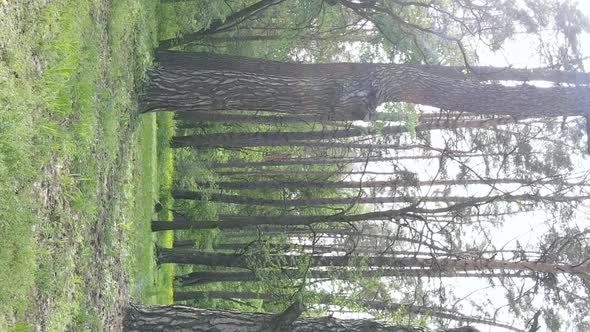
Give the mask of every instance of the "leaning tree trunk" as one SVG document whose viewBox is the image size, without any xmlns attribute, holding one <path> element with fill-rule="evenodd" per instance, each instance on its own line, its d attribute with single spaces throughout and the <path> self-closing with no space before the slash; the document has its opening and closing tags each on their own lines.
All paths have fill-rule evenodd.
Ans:
<svg viewBox="0 0 590 332">
<path fill-rule="evenodd" d="M 204 309 L 180 306 L 161 305 L 163 306 L 131 306 L 127 310 L 124 322 L 124 331 L 130 332 L 161 331 L 185 331 L 248 332 L 272 332 L 278 316 L 266 313 L 254 313 Z M 318 318 L 299 318 L 292 321 L 289 326 L 279 331 L 292 332 L 364 332 L 368 331 L 377 332 L 428 332 L 427 328 L 403 326 L 391 326 L 384 323 L 366 319 L 348 320 L 343 320 L 332 317 L 322 317 Z M 467 327 L 443 329 L 439 332 L 477 332 L 475 328 Z"/>
<path fill-rule="evenodd" d="M 415 65 L 411 66 L 394 64 L 382 65 L 366 64 L 353 70 L 353 74 L 341 77 L 337 75 L 309 78 L 268 75 L 257 71 L 249 72 L 232 70 L 198 69 L 179 67 L 170 68 L 163 66 L 149 71 L 149 81 L 142 100 L 142 111 L 212 111 L 229 110 L 272 111 L 291 114 L 319 114 L 330 119 L 335 113 L 341 118 L 352 120 L 363 120 L 376 112 L 376 107 L 385 102 L 404 102 L 426 105 L 443 109 L 489 115 L 496 114 L 515 116 L 590 116 L 590 86 L 565 87 L 561 86 L 544 88 L 529 85 L 509 86 L 493 83 L 483 83 L 473 80 L 450 78 L 436 74 L 436 67 Z M 327 73 L 340 73 L 342 64 L 325 64 Z M 289 66 L 304 72 L 309 69 L 303 64 L 279 64 L 279 68 Z"/>
</svg>

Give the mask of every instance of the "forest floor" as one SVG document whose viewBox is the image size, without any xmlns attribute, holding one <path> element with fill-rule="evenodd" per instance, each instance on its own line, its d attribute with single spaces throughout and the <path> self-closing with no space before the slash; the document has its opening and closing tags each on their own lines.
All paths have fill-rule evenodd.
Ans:
<svg viewBox="0 0 590 332">
<path fill-rule="evenodd" d="M 149 303 L 169 303 L 172 299 L 173 266 L 156 267 L 153 257 L 154 240 L 164 247 L 172 245 L 172 233 L 151 235 L 149 220 L 171 218 L 166 207 L 158 216 L 153 212 L 154 202 L 161 201 L 165 207 L 170 206 L 169 190 L 172 180 L 172 153 L 167 144 L 174 127 L 171 114 L 138 114 L 137 101 L 146 68 L 152 64 L 152 49 L 157 43 L 157 0 L 36 0 L 10 1 L 0 0 L 0 142 L 0 235 L 3 239 L 0 254 L 0 331 L 82 331 L 119 330 L 123 307 L 130 301 Z"/>
</svg>

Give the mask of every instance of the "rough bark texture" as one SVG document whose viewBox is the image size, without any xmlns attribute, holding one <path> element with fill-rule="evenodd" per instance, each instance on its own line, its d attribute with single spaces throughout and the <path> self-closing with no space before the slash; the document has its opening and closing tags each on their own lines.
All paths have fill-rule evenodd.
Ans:
<svg viewBox="0 0 590 332">
<path fill-rule="evenodd" d="M 284 76 L 281 72 L 286 71 L 290 73 L 310 71 L 304 64 L 276 64 L 279 75 L 272 75 L 252 70 L 217 70 L 165 65 L 149 72 L 150 81 L 146 89 L 142 107 L 144 111 L 179 110 L 184 111 L 247 110 L 272 111 L 295 114 L 321 114 L 329 118 L 335 114 L 350 120 L 361 120 L 373 113 L 378 105 L 385 102 L 404 102 L 426 105 L 454 111 L 482 114 L 501 114 L 515 116 L 586 116 L 590 114 L 590 86 L 540 88 L 525 84 L 515 87 L 438 75 L 436 71 L 444 69 L 430 66 L 382 65 L 329 64 L 313 67 L 312 71 L 324 70 L 327 74 L 315 75 L 311 77 Z"/>
<path fill-rule="evenodd" d="M 371 86 L 363 86 L 372 83 L 371 79 L 361 77 L 356 80 L 306 79 L 272 76 L 265 76 L 249 73 L 230 71 L 176 69 L 156 68 L 149 72 L 149 82 L 142 100 L 143 111 L 203 111 L 236 110 L 269 111 L 296 114 L 321 114 L 327 118 L 331 118 L 331 114 L 336 114 L 347 119 L 362 120 L 377 107 L 375 93 Z"/>
<path fill-rule="evenodd" d="M 361 72 L 375 70 L 381 68 L 387 68 L 388 64 L 348 63 L 318 64 L 308 64 L 288 63 L 231 55 L 214 54 L 203 52 L 187 52 L 158 50 L 156 54 L 156 60 L 162 66 L 170 68 L 210 69 L 221 70 L 230 70 L 271 75 L 305 78 L 317 78 L 321 77 L 344 78 Z M 542 69 L 526 69 L 487 67 L 474 67 L 470 68 L 455 66 L 420 65 L 402 65 L 411 68 L 418 68 L 433 75 L 445 77 L 451 79 L 466 79 L 479 81 L 492 80 L 533 81 L 537 80 L 541 81 L 558 82 L 574 84 L 590 84 L 590 74 L 579 72 L 570 72 Z"/>
<path fill-rule="evenodd" d="M 132 332 L 158 331 L 229 332 L 273 332 L 271 327 L 276 315 L 263 313 L 251 313 L 193 308 L 184 306 L 134 306 L 128 308 L 125 320 L 125 331 Z M 356 320 L 341 320 L 331 317 L 323 317 L 319 318 L 303 318 L 297 319 L 284 331 L 293 332 L 388 332 L 426 332 L 430 330 L 424 328 L 401 326 L 391 326 L 377 321 L 360 319 Z M 467 327 L 440 330 L 440 332 L 477 332 L 475 328 Z"/>
</svg>

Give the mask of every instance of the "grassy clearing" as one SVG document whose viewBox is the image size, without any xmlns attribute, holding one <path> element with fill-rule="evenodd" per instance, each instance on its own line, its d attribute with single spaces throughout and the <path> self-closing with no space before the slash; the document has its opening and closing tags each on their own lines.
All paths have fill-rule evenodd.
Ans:
<svg viewBox="0 0 590 332">
<path fill-rule="evenodd" d="M 120 324 L 121 310 L 127 302 L 127 281 L 131 280 L 130 295 L 136 301 L 170 302 L 171 269 L 155 269 L 152 252 L 154 238 L 149 229 L 149 220 L 154 219 L 153 204 L 157 199 L 171 204 L 169 197 L 160 198 L 171 183 L 172 161 L 166 140 L 173 127 L 170 115 L 148 115 L 139 117 L 136 110 L 137 96 L 146 67 L 151 64 L 151 50 L 157 41 L 156 0 L 93 1 L 89 0 L 58 0 L 26 2 L 0 2 L 0 100 L 0 198 L 4 202 L 0 212 L 0 234 L 3 239 L 3 249 L 0 254 L 0 330 L 7 331 L 15 327 L 20 330 L 113 330 Z M 171 234 L 165 234 L 159 240 L 162 245 L 171 245 Z M 147 294 L 155 282 L 161 286 L 152 294 Z"/>
<path fill-rule="evenodd" d="M 172 118 L 170 114 L 149 114 L 141 117 L 142 125 L 139 129 L 139 134 L 143 143 L 139 148 L 139 168 L 129 170 L 136 173 L 136 177 L 146 179 L 152 179 L 152 181 L 142 181 L 132 197 L 136 202 L 129 202 L 136 206 L 142 222 L 131 223 L 127 240 L 130 250 L 126 264 L 130 273 L 131 297 L 135 302 L 152 303 L 172 303 L 172 282 L 174 274 L 174 266 L 156 267 L 154 253 L 154 243 L 164 247 L 172 247 L 173 236 L 172 231 L 157 235 L 151 232 L 149 221 L 153 219 L 167 220 L 171 219 L 171 212 L 165 206 L 159 213 L 155 214 L 152 209 L 157 201 L 172 203 L 169 190 L 172 177 L 172 154 L 168 144 L 173 128 Z"/>
</svg>

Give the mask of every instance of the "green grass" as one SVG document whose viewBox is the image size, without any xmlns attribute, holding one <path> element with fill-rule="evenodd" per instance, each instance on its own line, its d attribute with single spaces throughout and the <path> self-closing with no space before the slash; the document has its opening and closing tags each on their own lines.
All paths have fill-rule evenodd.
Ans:
<svg viewBox="0 0 590 332">
<path fill-rule="evenodd" d="M 154 255 L 154 243 L 164 247 L 172 247 L 173 236 L 172 232 L 165 232 L 161 234 L 151 233 L 149 221 L 153 219 L 167 220 L 171 219 L 171 213 L 166 206 L 157 214 L 145 209 L 146 204 L 152 208 L 157 201 L 172 203 L 169 190 L 172 177 L 172 155 L 168 143 L 173 125 L 170 114 L 150 114 L 142 116 L 142 125 L 139 129 L 139 134 L 143 143 L 139 148 L 138 162 L 139 168 L 131 171 L 137 172 L 136 177 L 153 180 L 140 182 L 135 195 L 136 202 L 132 203 L 139 208 L 137 212 L 145 222 L 141 223 L 132 223 L 128 239 L 131 251 L 126 264 L 130 273 L 131 297 L 135 302 L 152 303 L 172 303 L 172 284 L 174 273 L 174 265 L 156 266 Z"/>
<path fill-rule="evenodd" d="M 168 192 L 172 177 L 172 156 L 166 142 L 174 125 L 170 115 L 137 115 L 137 98 L 145 70 L 152 62 L 151 51 L 157 40 L 157 0 L 123 0 L 114 2 L 103 0 L 55 0 L 48 4 L 44 1 L 26 2 L 0 1 L 0 113 L 0 198 L 4 202 L 0 211 L 0 234 L 4 242 L 0 255 L 0 330 L 112 330 L 119 322 L 122 307 L 130 300 L 166 303 L 171 300 L 171 283 L 174 270 L 170 267 L 157 269 L 153 257 L 153 244 L 156 239 L 164 246 L 171 245 L 172 234 L 164 234 L 159 239 L 149 230 L 149 221 L 154 218 L 153 205 L 158 199 L 172 205 Z"/>
</svg>

